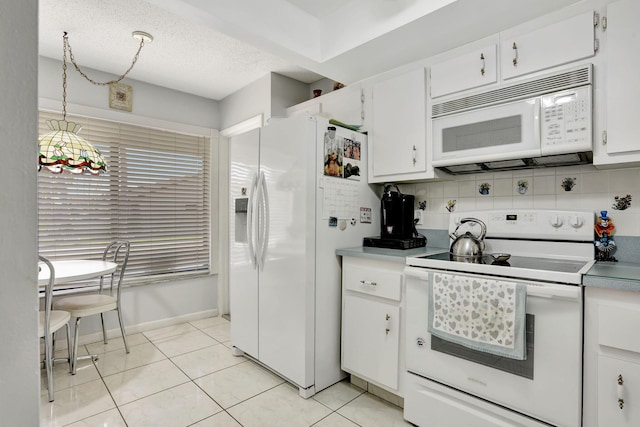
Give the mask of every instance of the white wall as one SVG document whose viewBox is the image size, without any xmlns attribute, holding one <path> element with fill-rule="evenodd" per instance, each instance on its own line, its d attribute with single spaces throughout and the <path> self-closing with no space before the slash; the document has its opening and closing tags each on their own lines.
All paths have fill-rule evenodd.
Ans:
<svg viewBox="0 0 640 427">
<path fill-rule="evenodd" d="M 132 112 L 127 114 L 153 118 L 191 125 L 216 129 L 220 129 L 220 107 L 218 101 L 213 100 L 126 78 L 121 82 L 132 86 Z M 105 110 L 116 111 L 109 108 L 109 86 L 96 86 L 84 79 L 74 68 L 72 64 L 68 63 L 67 76 L 67 102 L 72 105 L 79 105 L 93 107 Z M 60 100 L 59 109 L 62 110 L 62 61 L 43 57 L 39 57 L 38 84 L 38 94 L 40 98 Z M 117 77 L 115 76 L 88 68 L 83 70 L 95 81 L 108 81 Z M 68 107 L 67 113 L 76 113 L 72 108 Z M 136 74 L 134 69 L 131 74 Z"/>
<path fill-rule="evenodd" d="M 263 114 L 265 119 L 269 117 L 270 111 L 271 76 L 268 74 L 252 83 L 237 91 L 220 101 L 221 117 L 221 124 L 220 129 L 225 129 L 252 117 Z"/>
<path fill-rule="evenodd" d="M 39 372 L 37 324 L 36 191 L 37 92 L 36 88 L 38 39 L 37 34 L 38 0 L 26 0 L 18 2 L 4 2 L 0 16 L 0 70 L 3 80 L 3 101 L 0 105 L 0 145 L 5 161 L 0 171 L 0 180 L 3 184 L 0 194 L 0 268 L 2 275 L 0 282 L 0 343 L 0 413 L 2 418 L 0 425 L 35 426 L 39 424 Z"/>
<path fill-rule="evenodd" d="M 212 139 L 212 207 L 212 271 L 217 272 L 218 256 L 218 189 L 217 184 L 218 134 L 216 130 L 220 123 L 219 102 L 212 100 L 133 80 L 122 80 L 133 87 L 133 107 L 131 113 L 108 108 L 108 86 L 95 86 L 84 79 L 70 64 L 67 71 L 67 113 L 120 121 L 147 126 L 163 128 L 191 133 L 190 129 L 200 132 L 210 132 Z M 123 293 L 123 316 L 125 325 L 136 330 L 143 324 L 149 325 L 170 318 L 180 318 L 199 313 L 213 313 L 217 308 L 217 275 L 171 281 L 127 288 Z M 62 110 L 62 61 L 39 57 L 38 85 L 41 108 Z M 87 318 L 82 321 L 80 335 L 92 334 L 101 330 L 99 318 Z M 86 68 L 86 73 L 95 81 L 108 81 L 115 76 Z M 118 329 L 117 317 L 107 315 L 106 321 L 107 329 Z"/>
<path fill-rule="evenodd" d="M 271 117 L 286 117 L 286 108 L 304 102 L 312 97 L 310 85 L 276 73 L 270 73 L 221 100 L 221 129 L 226 129 L 259 115 L 263 116 L 265 125 Z"/>
<path fill-rule="evenodd" d="M 310 88 L 308 84 L 290 78 L 276 73 L 271 73 L 271 91 L 270 95 L 271 103 L 271 107 L 270 116 L 275 117 L 286 117 L 286 108 L 298 104 L 311 98 Z"/>
</svg>

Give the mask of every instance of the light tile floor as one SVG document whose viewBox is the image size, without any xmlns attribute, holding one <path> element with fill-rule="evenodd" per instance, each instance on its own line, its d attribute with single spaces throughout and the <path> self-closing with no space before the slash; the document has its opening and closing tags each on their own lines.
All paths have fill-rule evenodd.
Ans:
<svg viewBox="0 0 640 427">
<path fill-rule="evenodd" d="M 105 427 L 124 426 L 189 426 L 206 427 L 269 426 L 366 427 L 411 425 L 403 420 L 401 409 L 345 381 L 339 383 L 307 399 L 299 397 L 297 388 L 248 359 L 231 355 L 230 344 L 230 323 L 223 318 L 213 317 L 127 336 L 131 353 L 126 355 L 121 338 L 112 338 L 106 346 L 101 342 L 80 346 L 80 352 L 100 355 L 98 361 L 80 360 L 76 376 L 69 375 L 67 363 L 57 363 L 55 369 L 55 402 L 48 402 L 45 370 L 41 376 L 41 426 Z"/>
</svg>

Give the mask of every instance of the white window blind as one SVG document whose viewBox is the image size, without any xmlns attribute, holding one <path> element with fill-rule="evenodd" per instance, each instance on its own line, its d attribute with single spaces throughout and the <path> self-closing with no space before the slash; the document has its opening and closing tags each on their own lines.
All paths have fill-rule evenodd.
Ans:
<svg viewBox="0 0 640 427">
<path fill-rule="evenodd" d="M 129 283 L 167 278 L 174 275 L 209 274 L 210 267 L 210 137 L 196 136 L 89 118 L 67 116 L 68 120 L 83 124 L 83 128 L 79 133 L 103 153 L 108 165 L 108 173 L 98 176 L 76 175 L 67 173 L 53 174 L 44 170 L 38 173 L 39 249 L 41 255 L 55 259 L 100 259 L 103 250 L 109 242 L 115 239 L 125 239 L 131 241 L 131 250 L 125 281 Z M 60 114 L 40 112 L 40 134 L 47 132 L 46 119 L 60 119 Z"/>
</svg>

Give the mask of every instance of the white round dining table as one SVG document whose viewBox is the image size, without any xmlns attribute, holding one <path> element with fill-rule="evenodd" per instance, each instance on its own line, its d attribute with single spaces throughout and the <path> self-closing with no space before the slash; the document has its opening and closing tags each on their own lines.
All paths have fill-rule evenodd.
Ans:
<svg viewBox="0 0 640 427">
<path fill-rule="evenodd" d="M 51 261 L 55 272 L 55 276 L 54 285 L 93 278 L 102 276 L 102 275 L 114 272 L 117 268 L 117 264 L 113 262 L 98 260 L 62 260 L 60 261 Z M 38 286 L 45 286 L 48 282 L 50 274 L 48 266 L 43 263 L 39 263 Z"/>
</svg>

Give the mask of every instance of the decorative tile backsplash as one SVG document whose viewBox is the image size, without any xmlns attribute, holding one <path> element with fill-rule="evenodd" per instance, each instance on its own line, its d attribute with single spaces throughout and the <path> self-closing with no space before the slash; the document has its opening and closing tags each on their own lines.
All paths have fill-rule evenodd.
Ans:
<svg viewBox="0 0 640 427">
<path fill-rule="evenodd" d="M 616 236 L 640 236 L 640 205 L 631 202 L 633 196 L 640 193 L 640 168 L 632 168 L 609 170 L 598 170 L 590 165 L 580 166 L 549 168 L 452 176 L 450 181 L 404 184 L 399 185 L 402 192 L 416 195 L 416 205 L 421 202 L 426 202 L 426 217 L 423 229 L 447 230 L 450 211 L 461 212 L 479 209 L 522 208 L 572 210 L 591 210 L 596 214 L 603 210 L 609 210 L 609 214 L 616 225 Z"/>
</svg>

